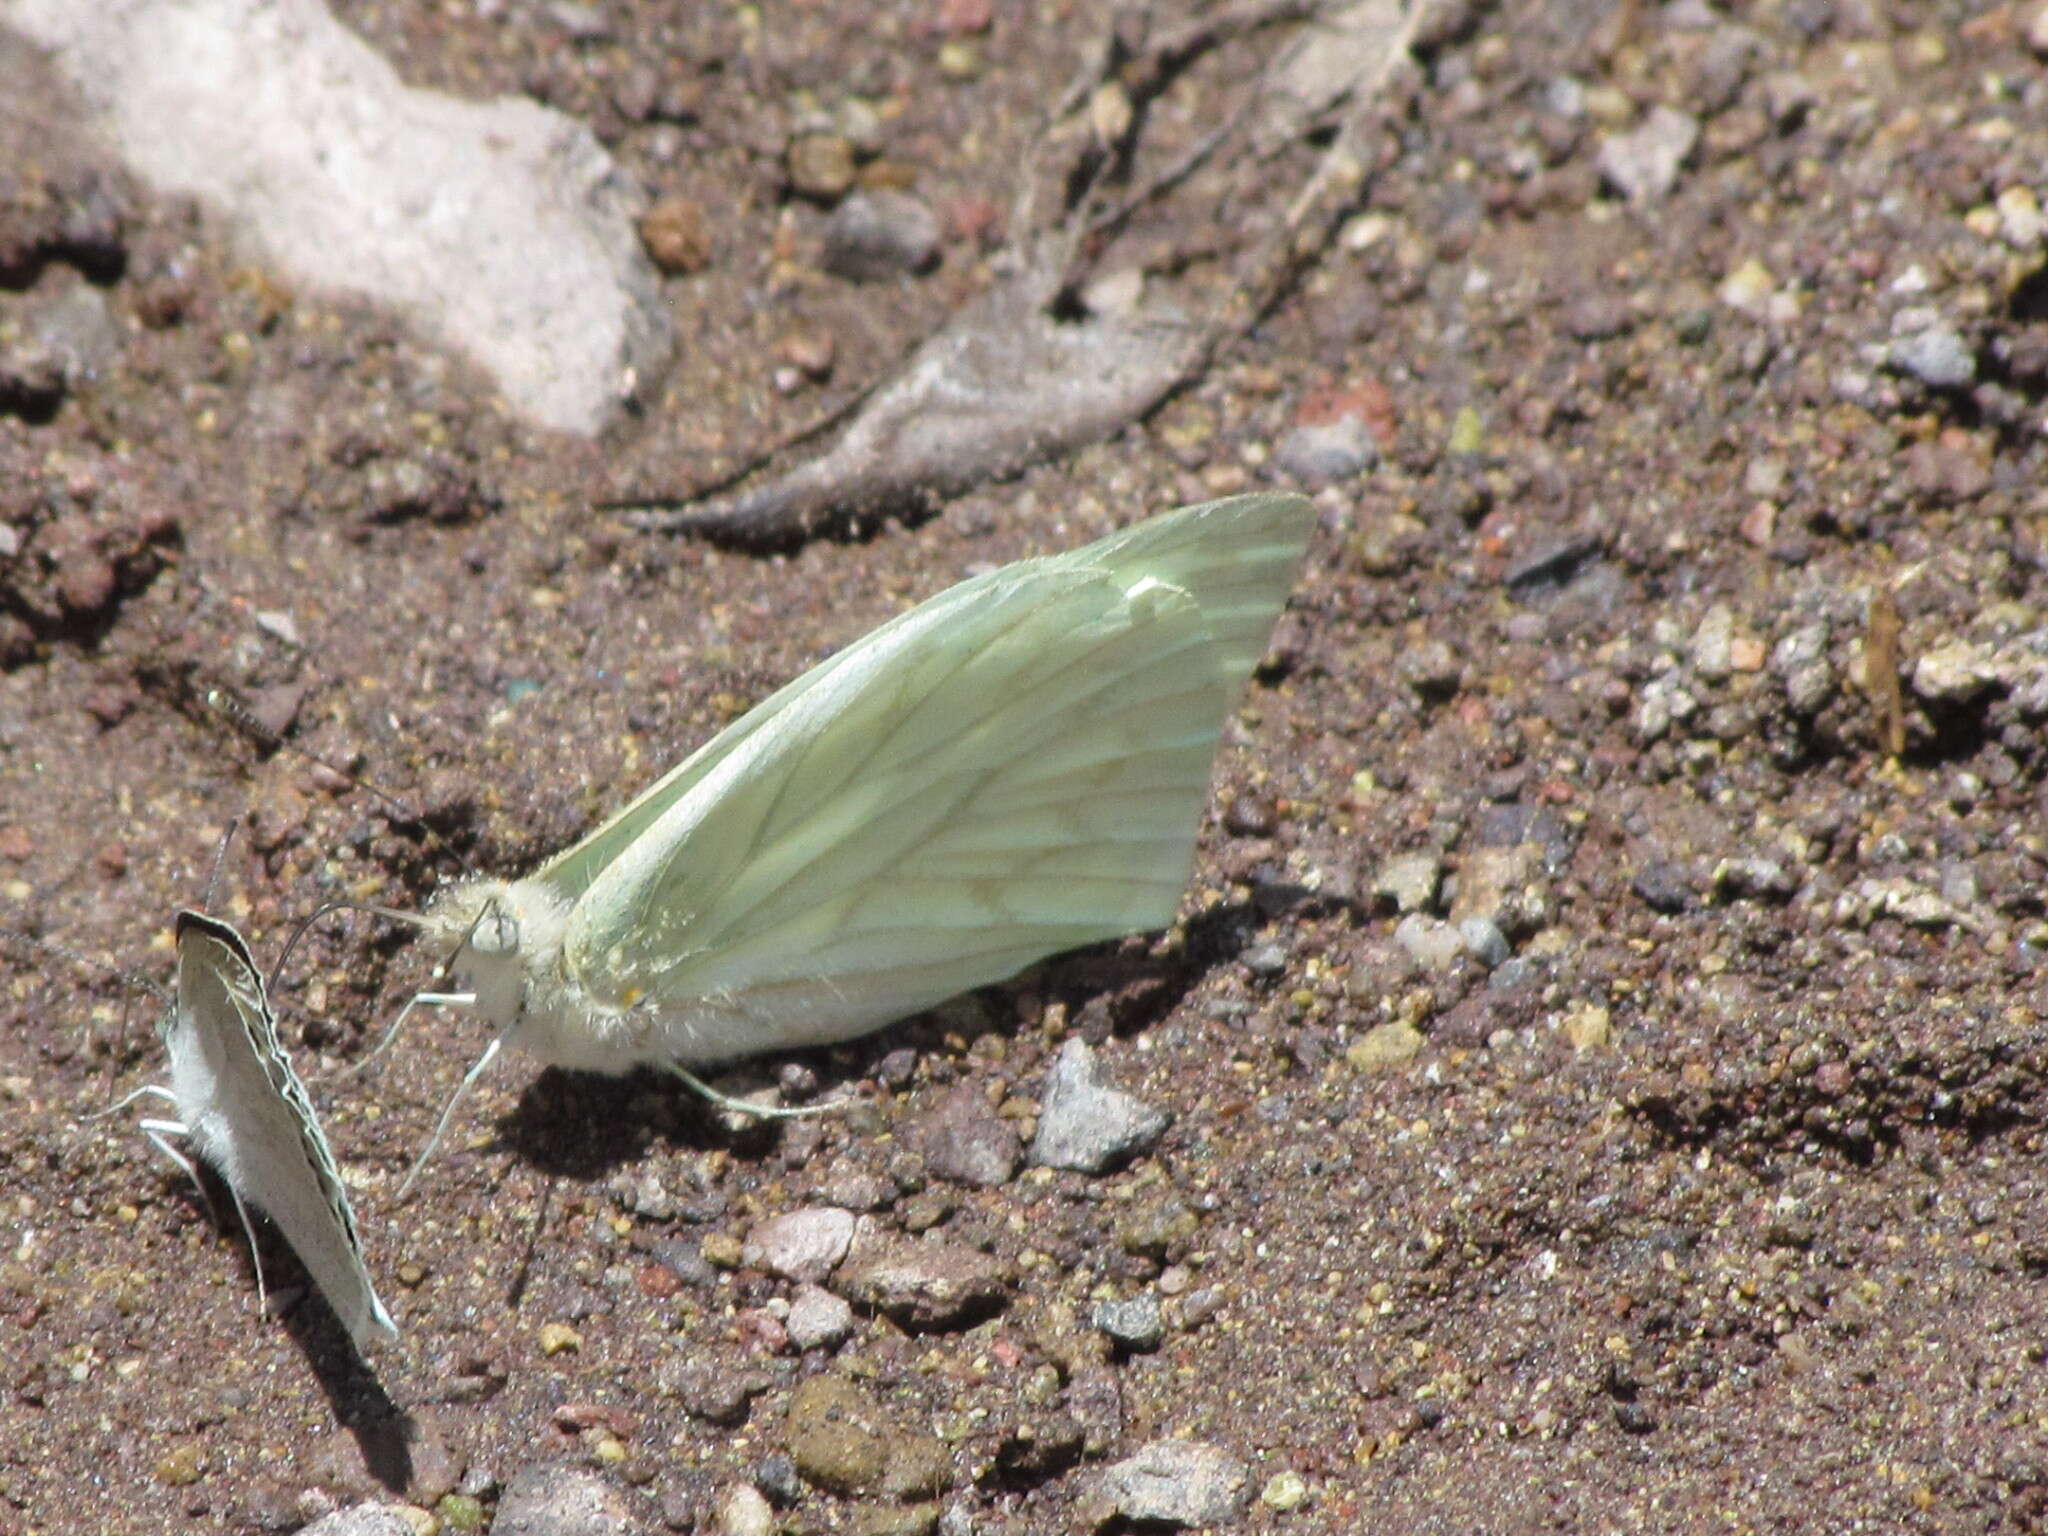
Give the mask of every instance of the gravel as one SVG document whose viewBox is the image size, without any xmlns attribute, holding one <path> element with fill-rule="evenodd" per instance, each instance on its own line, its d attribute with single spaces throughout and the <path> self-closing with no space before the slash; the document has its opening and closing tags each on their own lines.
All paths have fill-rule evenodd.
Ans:
<svg viewBox="0 0 2048 1536">
<path fill-rule="evenodd" d="M 1097 1053 L 1076 1037 L 1064 1043 L 1049 1070 L 1040 1094 L 1040 1114 L 1029 1156 L 1033 1164 L 1099 1175 L 1154 1147 L 1171 1123 L 1171 1115 L 1103 1082 Z"/>
</svg>

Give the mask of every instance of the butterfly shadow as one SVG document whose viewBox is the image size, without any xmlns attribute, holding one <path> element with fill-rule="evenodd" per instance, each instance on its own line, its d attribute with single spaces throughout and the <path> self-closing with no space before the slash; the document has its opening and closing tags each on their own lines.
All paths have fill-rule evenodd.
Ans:
<svg viewBox="0 0 2048 1536">
<path fill-rule="evenodd" d="M 411 1416 L 390 1397 L 378 1377 L 375 1365 L 357 1349 L 344 1327 L 315 1287 L 306 1279 L 304 1297 L 287 1311 L 282 1322 L 306 1357 L 335 1418 L 355 1442 L 364 1470 L 377 1484 L 395 1495 L 411 1488 L 415 1474 L 412 1446 L 420 1431 Z M 288 1245 L 273 1243 L 265 1265 L 276 1264 L 280 1253 L 289 1254 Z"/>
<path fill-rule="evenodd" d="M 1220 967 L 1234 962 L 1255 944 L 1260 927 L 1282 916 L 1315 915 L 1354 909 L 1356 903 L 1289 882 L 1269 882 L 1255 886 L 1249 899 L 1218 905 L 1187 920 L 1182 943 L 1165 954 L 1154 953 L 1145 939 L 1112 943 L 1056 957 L 1027 974 L 1026 981 L 1047 997 L 1067 1004 L 1070 1029 L 1093 1044 L 1134 1035 L 1163 1021 Z"/>
<path fill-rule="evenodd" d="M 718 1114 L 679 1084 L 650 1068 L 617 1077 L 550 1067 L 537 1074 L 522 1091 L 514 1107 L 496 1118 L 494 1147 L 512 1152 L 543 1175 L 585 1182 L 603 1178 L 622 1167 L 639 1162 L 660 1144 L 681 1144 L 699 1150 L 721 1147 L 736 1151 L 772 1147 L 778 1135 L 773 1123 L 763 1122 L 735 1131 L 720 1125 Z"/>
<path fill-rule="evenodd" d="M 194 1219 L 208 1219 L 217 1230 L 238 1239 L 233 1245 L 249 1267 L 248 1284 L 253 1291 L 260 1284 L 268 1290 L 268 1308 L 303 1355 L 336 1420 L 354 1439 L 367 1474 L 394 1494 L 410 1487 L 415 1473 L 410 1446 L 418 1434 L 412 1420 L 385 1391 L 374 1364 L 358 1348 L 289 1245 L 265 1217 L 253 1217 L 251 1231 L 241 1231 L 232 1196 L 211 1165 L 196 1162 L 199 1184 L 184 1183 Z"/>
</svg>

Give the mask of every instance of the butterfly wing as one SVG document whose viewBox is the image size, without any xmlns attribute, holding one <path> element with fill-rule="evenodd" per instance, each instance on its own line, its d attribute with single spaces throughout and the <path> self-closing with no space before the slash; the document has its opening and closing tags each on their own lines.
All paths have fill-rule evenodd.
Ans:
<svg viewBox="0 0 2048 1536">
<path fill-rule="evenodd" d="M 333 1156 L 301 1081 L 281 1049 L 263 981 L 244 942 L 232 927 L 192 912 L 180 912 L 176 922 L 178 961 L 176 1001 L 166 1039 L 178 1108 L 198 1151 L 245 1201 L 261 1208 L 281 1230 L 358 1346 L 397 1337 L 397 1328 L 376 1295 L 366 1270 L 353 1213 Z"/>
<path fill-rule="evenodd" d="M 693 777 L 591 883 L 569 918 L 566 966 L 593 998 L 621 1007 L 643 999 L 665 1012 L 703 1001 L 741 1016 L 751 1050 L 845 1038 L 1074 946 L 1170 923 L 1186 883 L 1218 733 L 1235 692 L 1257 660 L 1297 566 L 1310 518 L 1300 497 L 1253 497 L 1176 512 L 1065 556 L 1020 563 L 961 584 L 876 631 L 769 701 L 774 712 Z"/>
<path fill-rule="evenodd" d="M 979 608 L 990 589 L 1021 571 L 1043 565 L 1098 569 L 1129 582 L 1146 574 L 1196 595 L 1218 646 L 1224 687 L 1234 696 L 1262 655 L 1276 615 L 1294 578 L 1314 517 L 1309 501 L 1288 494 L 1253 494 L 1194 506 L 1150 519 L 1069 554 L 1007 567 L 956 585 L 886 624 L 785 685 L 644 790 L 601 826 L 528 877 L 543 883 L 565 904 L 577 900 L 609 865 L 711 773 L 814 691 L 825 689 L 848 671 L 865 668 L 871 649 L 890 645 L 904 629 L 943 633 L 949 618 Z"/>
</svg>

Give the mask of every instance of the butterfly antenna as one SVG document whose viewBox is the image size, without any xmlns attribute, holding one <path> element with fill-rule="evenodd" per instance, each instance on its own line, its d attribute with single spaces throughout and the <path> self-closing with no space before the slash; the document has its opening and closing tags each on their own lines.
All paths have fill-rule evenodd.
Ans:
<svg viewBox="0 0 2048 1536">
<path fill-rule="evenodd" d="M 373 797 L 407 823 L 424 827 L 423 818 L 408 804 L 361 775 L 343 767 L 286 738 L 280 733 L 259 719 L 250 708 L 225 687 L 213 687 L 203 695 L 206 705 L 268 751 L 283 750 L 326 770 Z"/>
<path fill-rule="evenodd" d="M 253 711 L 227 688 L 215 686 L 203 694 L 206 706 L 268 751 L 284 750 L 329 772 L 382 803 L 400 822 L 422 829 L 431 842 L 439 845 L 452 855 L 465 878 L 475 875 L 462 851 L 447 844 L 414 807 L 361 774 L 344 767 L 288 739 L 256 717 Z"/>
<path fill-rule="evenodd" d="M 401 1202 L 406 1199 L 424 1167 L 443 1138 L 456 1110 L 501 1051 L 502 1037 L 494 1037 L 475 1063 L 466 1074 L 444 1108 L 428 1141 L 416 1159 L 396 1193 L 396 1199 Z"/>
<path fill-rule="evenodd" d="M 9 940 L 64 960 L 83 969 L 111 975 L 126 985 L 148 993 L 167 1005 L 171 1000 L 171 993 L 151 977 L 15 928 L 0 926 L 0 940 Z"/>
<path fill-rule="evenodd" d="M 418 914 L 374 904 L 343 900 L 333 900 L 323 904 L 296 924 L 273 967 L 268 980 L 268 987 L 273 993 L 279 990 L 285 964 L 292 951 L 309 930 L 324 917 L 336 911 L 358 911 L 418 928 L 427 927 L 426 920 Z"/>
<path fill-rule="evenodd" d="M 201 905 L 202 909 L 210 908 L 222 873 L 229 848 L 243 818 L 240 813 L 228 821 L 217 844 L 213 860 L 203 892 Z"/>
</svg>

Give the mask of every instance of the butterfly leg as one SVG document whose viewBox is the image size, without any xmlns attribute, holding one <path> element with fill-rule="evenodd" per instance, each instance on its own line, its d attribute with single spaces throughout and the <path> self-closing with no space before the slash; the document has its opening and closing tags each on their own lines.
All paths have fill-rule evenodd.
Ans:
<svg viewBox="0 0 2048 1536">
<path fill-rule="evenodd" d="M 772 1120 L 799 1118 L 822 1113 L 841 1107 L 841 1100 L 802 1106 L 766 1106 L 750 1102 L 721 1092 L 679 1064 L 672 1062 L 660 1062 L 654 1064 L 674 1075 L 702 1099 L 719 1110 Z"/>
<path fill-rule="evenodd" d="M 443 1110 L 427 1143 L 418 1156 L 398 1190 L 396 1198 L 401 1201 L 405 1199 L 422 1170 L 443 1137 L 455 1111 L 499 1053 L 502 1046 L 502 1037 L 494 1037 L 475 1063 L 465 1075 Z"/>
<path fill-rule="evenodd" d="M 156 1098 L 175 1103 L 175 1094 L 168 1086 L 152 1084 L 139 1087 L 105 1108 L 82 1116 L 85 1120 L 94 1120 L 114 1114 L 144 1098 Z M 183 1134 L 185 1129 L 179 1122 L 147 1122 L 151 1124 L 176 1125 L 176 1130 L 170 1134 Z M 185 1160 L 179 1156 L 180 1163 Z"/>
<path fill-rule="evenodd" d="M 138 1127 L 153 1146 L 181 1169 L 194 1185 L 213 1225 L 217 1228 L 223 1224 L 193 1161 L 166 1138 L 189 1135 L 189 1128 L 182 1121 L 150 1118 L 138 1121 Z M 154 1092 L 169 1096 L 167 1089 L 144 1088 L 129 1096 L 130 1100 Z"/>
<path fill-rule="evenodd" d="M 364 1071 L 380 1058 L 395 1041 L 401 1029 L 414 1009 L 423 1006 L 474 1006 L 475 994 L 468 992 L 439 993 L 433 992 L 422 992 L 416 994 L 407 1002 L 370 1052 L 360 1061 L 345 1069 L 338 1076 L 354 1076 Z"/>
<path fill-rule="evenodd" d="M 230 1183 L 228 1188 L 248 1244 L 258 1286 L 259 1311 L 268 1317 L 268 1297 L 266 1279 L 255 1230 L 249 1218 L 247 1210 L 238 1190 Z"/>
</svg>

